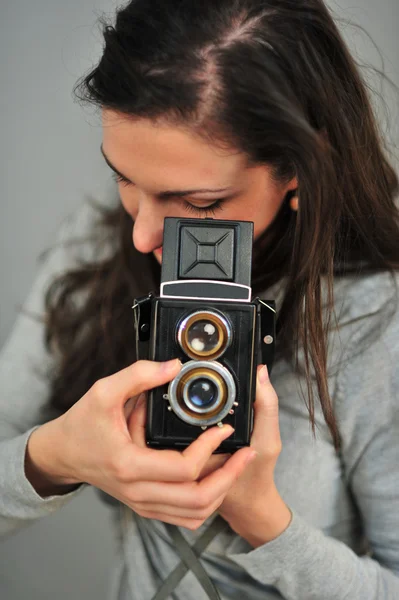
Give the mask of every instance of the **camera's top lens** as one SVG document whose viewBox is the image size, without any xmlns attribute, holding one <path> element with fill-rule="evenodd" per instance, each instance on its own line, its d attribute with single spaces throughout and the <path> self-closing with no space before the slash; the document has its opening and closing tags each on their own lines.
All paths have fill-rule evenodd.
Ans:
<svg viewBox="0 0 399 600">
<path fill-rule="evenodd" d="M 227 318 L 215 311 L 205 310 L 196 311 L 185 318 L 179 325 L 177 334 L 178 342 L 185 353 L 193 359 L 199 359 L 214 360 L 223 354 L 231 342 L 232 337 L 231 326 Z"/>
</svg>

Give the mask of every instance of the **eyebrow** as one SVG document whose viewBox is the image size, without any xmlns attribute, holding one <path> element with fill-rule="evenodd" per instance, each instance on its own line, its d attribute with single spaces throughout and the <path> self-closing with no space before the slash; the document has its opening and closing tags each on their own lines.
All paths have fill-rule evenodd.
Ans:
<svg viewBox="0 0 399 600">
<path fill-rule="evenodd" d="M 158 193 L 157 197 L 161 199 L 166 199 L 172 197 L 184 197 L 190 195 L 205 193 L 218 193 L 222 192 L 231 191 L 231 186 L 226 188 L 212 189 L 181 190 L 169 190 Z M 116 174 L 133 185 L 135 185 L 133 181 L 132 181 L 120 172 L 110 161 L 103 150 L 103 146 L 101 144 L 100 149 L 106 163 Z"/>
</svg>

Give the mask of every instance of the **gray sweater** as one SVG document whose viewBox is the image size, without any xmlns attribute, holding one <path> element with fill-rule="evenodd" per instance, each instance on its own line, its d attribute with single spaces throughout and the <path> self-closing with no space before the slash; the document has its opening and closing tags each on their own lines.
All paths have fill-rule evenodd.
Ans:
<svg viewBox="0 0 399 600">
<path fill-rule="evenodd" d="M 293 519 L 287 530 L 275 540 L 255 549 L 228 528 L 217 535 L 200 557 L 202 564 L 224 599 L 349 600 L 399 600 L 399 311 L 393 308 L 394 286 L 386 273 L 335 281 L 335 296 L 339 326 L 331 334 L 329 342 L 329 384 L 342 441 L 342 451 L 336 455 L 320 409 L 316 407 L 317 434 L 314 440 L 310 429 L 307 410 L 300 394 L 304 382 L 285 361 L 276 362 L 271 378 L 279 398 L 281 432 L 283 447 L 275 472 L 276 486 L 293 513 Z M 85 206 L 63 224 L 57 248 L 47 256 L 21 314 L 0 356 L 0 534 L 9 534 L 62 507 L 84 488 L 86 483 L 73 493 L 43 499 L 33 489 L 24 473 L 24 453 L 29 436 L 36 427 L 52 417 L 51 410 L 39 417 L 48 397 L 48 382 L 41 374 L 55 359 L 46 352 L 43 341 L 43 325 L 27 313 L 43 313 L 43 293 L 53 276 L 76 264 L 80 258 L 93 256 L 94 248 L 92 242 L 78 243 L 78 239 L 88 235 L 92 219 L 92 210 Z M 115 526 L 119 528 L 120 551 L 116 558 L 114 600 L 149 600 L 181 560 L 163 522 L 143 519 L 121 504 L 116 503 L 114 513 Z M 208 597 L 192 571 L 188 571 L 171 596 L 175 600 L 204 600 Z M 192 546 L 212 521 L 213 516 L 196 532 L 178 528 Z M 276 289 L 265 293 L 264 297 L 272 297 Z M 105 255 L 111 249 L 108 243 L 103 249 Z"/>
</svg>

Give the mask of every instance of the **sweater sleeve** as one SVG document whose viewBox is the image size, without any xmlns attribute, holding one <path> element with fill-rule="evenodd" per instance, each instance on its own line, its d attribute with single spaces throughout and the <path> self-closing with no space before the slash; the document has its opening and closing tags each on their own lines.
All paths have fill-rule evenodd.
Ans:
<svg viewBox="0 0 399 600">
<path fill-rule="evenodd" d="M 345 480 L 358 508 L 369 549 L 366 555 L 359 556 L 345 544 L 311 525 L 295 512 L 288 528 L 276 539 L 247 553 L 234 553 L 234 542 L 228 557 L 241 566 L 254 578 L 263 584 L 275 586 L 286 600 L 397 600 L 399 596 L 399 338 L 399 315 L 397 310 L 383 334 L 378 336 L 376 326 L 366 345 L 366 349 L 353 354 L 338 376 L 335 402 L 335 410 L 342 441 L 341 456 Z M 350 349 L 354 352 L 360 341 L 355 329 Z"/>
<path fill-rule="evenodd" d="M 87 251 L 90 245 L 81 241 L 88 236 L 93 215 L 93 209 L 85 205 L 65 221 L 59 231 L 54 249 L 48 253 L 40 268 L 31 290 L 12 331 L 0 354 L 0 536 L 12 533 L 39 518 L 54 512 L 67 503 L 84 488 L 86 484 L 67 494 L 42 498 L 35 490 L 26 477 L 24 468 L 26 447 L 29 437 L 35 429 L 55 416 L 47 405 L 49 390 L 49 383 L 45 373 L 52 365 L 53 358 L 45 349 L 43 319 L 45 291 L 53 278 L 76 265 L 82 259 L 88 258 Z"/>
</svg>

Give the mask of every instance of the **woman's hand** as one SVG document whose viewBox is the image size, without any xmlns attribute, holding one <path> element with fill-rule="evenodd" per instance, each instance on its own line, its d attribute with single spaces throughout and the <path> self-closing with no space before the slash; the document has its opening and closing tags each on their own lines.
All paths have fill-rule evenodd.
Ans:
<svg viewBox="0 0 399 600">
<path fill-rule="evenodd" d="M 83 481 L 101 489 L 127 505 L 140 515 L 193 529 L 197 529 L 221 504 L 226 494 L 243 471 L 248 457 L 252 454 L 250 448 L 243 448 L 228 460 L 210 456 L 214 451 L 234 430 L 229 426 L 211 428 L 202 434 L 183 451 L 149 449 L 145 442 L 145 403 L 143 399 L 143 392 L 172 380 L 179 372 L 181 365 L 178 359 L 164 363 L 140 361 L 113 375 L 97 381 L 84 396 L 62 416 L 34 431 L 32 435 L 32 445 L 33 455 L 38 456 L 35 450 L 40 445 L 40 470 L 56 485 L 72 485 Z"/>
<path fill-rule="evenodd" d="M 279 536 L 288 526 L 293 515 L 280 496 L 274 484 L 274 471 L 277 460 L 282 448 L 279 426 L 278 413 L 278 397 L 268 378 L 267 367 L 258 367 L 256 399 L 254 406 L 255 413 L 253 433 L 251 439 L 251 446 L 257 453 L 256 457 L 247 468 L 228 492 L 218 510 L 219 514 L 227 521 L 233 530 L 255 547 L 259 546 Z"/>
</svg>

